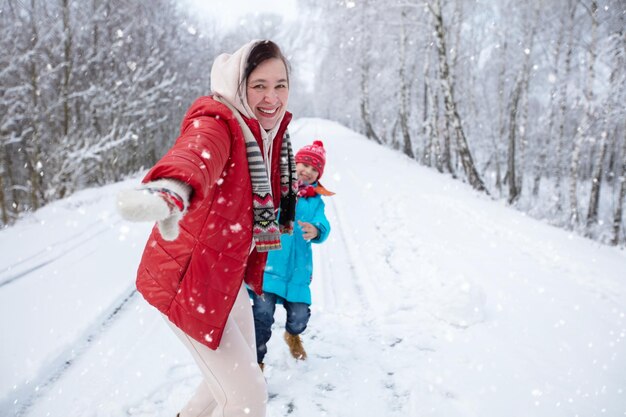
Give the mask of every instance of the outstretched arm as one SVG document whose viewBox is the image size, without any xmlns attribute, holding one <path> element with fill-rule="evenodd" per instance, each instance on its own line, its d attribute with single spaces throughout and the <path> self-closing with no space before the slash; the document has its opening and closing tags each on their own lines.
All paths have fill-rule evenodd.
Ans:
<svg viewBox="0 0 626 417">
<path fill-rule="evenodd" d="M 118 196 L 117 208 L 124 219 L 135 221 L 156 221 L 162 236 L 165 240 L 173 240 L 177 238 L 179 229 L 178 224 L 194 201 L 203 199 L 218 180 L 230 153 L 231 138 L 227 123 L 209 112 L 206 100 L 210 100 L 207 96 L 196 101 L 187 113 L 182 125 L 181 134 L 172 147 L 155 165 L 144 178 L 141 186 L 135 189 L 122 191 Z"/>
</svg>

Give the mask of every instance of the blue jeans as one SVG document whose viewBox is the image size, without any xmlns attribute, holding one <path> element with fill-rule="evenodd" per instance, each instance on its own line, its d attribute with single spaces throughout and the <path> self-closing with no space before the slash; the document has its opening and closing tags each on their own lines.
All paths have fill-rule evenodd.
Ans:
<svg viewBox="0 0 626 417">
<path fill-rule="evenodd" d="M 287 314 L 285 327 L 287 332 L 296 335 L 301 334 L 306 328 L 311 314 L 309 305 L 305 303 L 295 302 L 290 302 L 275 294 L 266 292 L 260 296 L 250 292 L 253 302 L 253 309 L 258 363 L 262 363 L 267 350 L 267 343 L 271 337 L 271 327 L 274 322 L 274 314 L 277 302 L 281 301 L 285 309 Z"/>
</svg>

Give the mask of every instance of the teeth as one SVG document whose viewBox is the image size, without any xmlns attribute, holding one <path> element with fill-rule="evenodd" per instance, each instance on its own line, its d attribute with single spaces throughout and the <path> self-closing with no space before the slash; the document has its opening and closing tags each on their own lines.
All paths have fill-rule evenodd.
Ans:
<svg viewBox="0 0 626 417">
<path fill-rule="evenodd" d="M 272 110 L 267 110 L 259 108 L 259 111 L 263 112 L 261 113 L 270 114 L 275 114 L 277 110 L 277 108 Z"/>
</svg>

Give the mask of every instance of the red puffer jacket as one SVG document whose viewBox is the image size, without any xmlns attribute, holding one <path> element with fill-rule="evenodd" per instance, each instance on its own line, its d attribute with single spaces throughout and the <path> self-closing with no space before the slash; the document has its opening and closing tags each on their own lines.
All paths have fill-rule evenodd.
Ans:
<svg viewBox="0 0 626 417">
<path fill-rule="evenodd" d="M 263 271 L 267 255 L 250 250 L 252 242 L 252 192 L 243 133 L 231 111 L 225 106 L 209 97 L 200 97 L 189 109 L 182 123 L 181 134 L 172 148 L 147 174 L 143 182 L 164 178 L 178 179 L 192 186 L 193 190 L 188 211 L 180 223 L 180 235 L 175 241 L 169 242 L 162 239 L 156 227 L 152 231 L 145 248 L 139 268 L 136 282 L 138 290 L 148 302 L 159 310 L 187 334 L 212 349 L 216 349 L 219 345 L 226 322 L 244 278 L 250 287 L 260 294 L 262 290 Z M 286 113 L 273 144 L 272 153 L 272 185 L 275 207 L 280 207 L 280 152 L 284 133 L 292 114 Z M 244 118 L 262 148 L 259 121 Z"/>
</svg>

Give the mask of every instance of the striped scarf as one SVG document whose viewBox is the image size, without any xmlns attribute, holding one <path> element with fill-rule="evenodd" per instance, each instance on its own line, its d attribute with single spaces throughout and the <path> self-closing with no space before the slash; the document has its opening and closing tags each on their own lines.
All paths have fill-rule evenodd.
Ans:
<svg viewBox="0 0 626 417">
<path fill-rule="evenodd" d="M 229 104 L 225 99 L 214 98 L 228 107 L 236 118 L 242 130 L 246 145 L 248 164 L 252 184 L 253 222 L 253 237 L 257 251 L 262 252 L 281 249 L 281 242 L 280 237 L 281 233 L 291 234 L 293 230 L 295 217 L 296 196 L 298 188 L 295 170 L 294 156 L 288 131 L 285 131 L 282 143 L 280 159 L 280 189 L 281 193 L 280 210 L 280 216 L 277 222 L 271 187 L 266 166 L 259 146 L 254 136 L 238 111 Z"/>
</svg>

